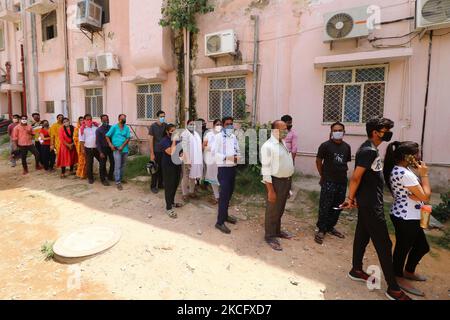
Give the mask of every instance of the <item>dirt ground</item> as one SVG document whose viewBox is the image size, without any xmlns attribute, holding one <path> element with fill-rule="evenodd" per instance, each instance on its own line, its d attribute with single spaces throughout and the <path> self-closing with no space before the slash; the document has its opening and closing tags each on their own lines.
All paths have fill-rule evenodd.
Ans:
<svg viewBox="0 0 450 320">
<path fill-rule="evenodd" d="M 264 242 L 263 207 L 233 207 L 231 212 L 241 218 L 238 224 L 231 227 L 232 235 L 224 235 L 214 228 L 216 209 L 205 201 L 194 202 L 178 210 L 179 219 L 173 220 L 165 215 L 163 193 L 152 195 L 144 184 L 127 183 L 121 193 L 113 187 L 103 187 L 98 181 L 93 186 L 73 177 L 61 181 L 58 175 L 32 171 L 30 175 L 23 178 L 20 167 L 10 168 L 6 160 L 0 160 L 0 253 L 0 299 L 332 299 L 384 299 L 384 281 L 381 290 L 370 291 L 362 284 L 349 280 L 346 275 L 350 268 L 353 234 L 350 222 L 355 222 L 352 216 L 342 217 L 339 227 L 348 237 L 343 240 L 327 237 L 322 247 L 313 242 L 314 222 L 314 209 L 304 205 L 308 201 L 299 196 L 289 204 L 291 213 L 283 218 L 284 227 L 296 235 L 295 239 L 282 241 L 284 252 L 274 252 Z M 118 244 L 104 253 L 74 265 L 69 265 L 45 260 L 40 248 L 47 241 L 54 241 L 60 236 L 81 226 L 91 224 L 105 224 L 119 226 L 123 236 Z M 432 254 L 426 255 L 418 270 L 429 277 L 429 282 L 416 285 L 427 293 L 426 299 L 449 299 L 450 279 L 450 255 L 448 251 L 433 247 Z M 365 266 L 379 263 L 370 244 L 366 256 Z M 81 286 L 77 288 L 69 285 L 74 274 L 81 274 Z M 299 208 L 310 215 L 293 215 Z"/>
</svg>

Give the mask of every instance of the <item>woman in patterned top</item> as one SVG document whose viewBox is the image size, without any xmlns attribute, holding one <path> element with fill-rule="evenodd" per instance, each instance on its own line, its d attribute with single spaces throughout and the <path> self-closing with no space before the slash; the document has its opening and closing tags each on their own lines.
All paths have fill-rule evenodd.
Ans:
<svg viewBox="0 0 450 320">
<path fill-rule="evenodd" d="M 424 293 L 410 285 L 405 279 L 416 281 L 426 281 L 426 278 L 415 273 L 417 266 L 423 257 L 430 249 L 424 231 L 420 226 L 421 210 L 423 204 L 430 201 L 431 191 L 428 175 L 428 168 L 425 163 L 419 160 L 419 144 L 412 142 L 396 142 L 389 144 L 386 154 L 384 166 L 384 172 L 385 180 L 394 198 L 394 202 L 391 209 L 391 219 L 395 228 L 396 236 L 396 243 L 393 256 L 394 271 L 397 277 L 397 281 L 402 289 L 414 295 L 423 296 Z M 416 171 L 420 178 L 412 171 L 412 167 Z"/>
</svg>

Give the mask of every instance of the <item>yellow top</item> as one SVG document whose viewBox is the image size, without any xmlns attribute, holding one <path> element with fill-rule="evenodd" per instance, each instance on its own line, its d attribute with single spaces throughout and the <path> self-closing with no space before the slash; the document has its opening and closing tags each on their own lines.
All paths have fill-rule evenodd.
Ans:
<svg viewBox="0 0 450 320">
<path fill-rule="evenodd" d="M 59 137 L 59 130 L 63 125 L 56 122 L 50 128 L 50 136 L 51 146 L 53 146 L 56 153 L 59 151 L 60 142 Z"/>
</svg>

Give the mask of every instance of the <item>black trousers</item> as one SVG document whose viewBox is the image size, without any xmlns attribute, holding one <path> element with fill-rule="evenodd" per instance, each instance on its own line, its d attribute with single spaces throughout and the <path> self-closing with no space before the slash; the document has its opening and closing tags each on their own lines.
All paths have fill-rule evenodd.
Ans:
<svg viewBox="0 0 450 320">
<path fill-rule="evenodd" d="M 98 150 L 95 148 L 89 148 L 85 147 L 86 168 L 87 172 L 87 177 L 89 180 L 90 181 L 94 180 L 93 171 L 94 158 L 98 160 L 100 163 L 100 158 Z"/>
<path fill-rule="evenodd" d="M 286 204 L 292 184 L 292 178 L 280 178 L 272 177 L 272 184 L 276 194 L 276 199 L 275 203 L 271 203 L 266 199 L 265 227 L 265 239 L 268 240 L 278 237 L 281 233 L 281 220 L 283 215 L 285 211 Z"/>
<path fill-rule="evenodd" d="M 111 149 L 107 148 L 108 149 L 103 149 L 102 152 L 105 156 L 104 158 L 100 158 L 99 162 L 100 164 L 99 168 L 101 181 L 106 181 L 108 178 L 110 181 L 114 181 L 114 171 L 115 165 L 113 153 Z M 107 163 L 109 159 L 109 173 L 107 170 Z"/>
<path fill-rule="evenodd" d="M 363 206 L 359 205 L 358 212 L 358 220 L 356 228 L 353 249 L 353 268 L 357 270 L 363 270 L 363 259 L 366 248 L 370 240 L 372 240 L 388 286 L 392 290 L 400 290 L 395 278 L 392 255 L 392 243 L 389 236 L 385 218 L 383 205 L 369 206 Z"/>
<path fill-rule="evenodd" d="M 162 161 L 163 153 L 161 152 L 155 152 L 155 161 L 157 164 L 159 169 L 156 173 L 152 175 L 151 184 L 151 188 L 164 188 L 164 184 L 163 177 L 164 176 L 163 171 L 161 168 L 162 166 Z"/>
<path fill-rule="evenodd" d="M 220 193 L 219 200 L 218 215 L 217 224 L 221 225 L 224 224 L 228 217 L 228 212 L 229 204 L 233 194 L 235 186 L 236 172 L 236 167 L 218 167 L 218 179 L 220 186 Z"/>
<path fill-rule="evenodd" d="M 420 226 L 420 220 L 405 220 L 391 215 L 391 219 L 395 228 L 396 234 L 396 243 L 393 255 L 393 261 L 395 274 L 399 277 L 403 277 L 403 269 L 410 273 L 415 273 L 416 268 L 421 260 L 430 250 L 424 231 Z M 406 266 L 404 265 L 406 260 Z"/>
<path fill-rule="evenodd" d="M 162 170 L 164 177 L 165 186 L 164 187 L 166 206 L 166 210 L 171 210 L 175 202 L 175 197 L 181 178 L 181 165 L 163 165 Z"/>
<path fill-rule="evenodd" d="M 341 211 L 339 210 L 335 210 L 332 208 L 338 208 L 345 200 L 347 185 L 346 183 L 338 183 L 327 181 L 325 181 L 322 186 L 321 190 L 319 208 L 319 214 L 318 219 L 317 226 L 320 232 L 331 232 L 334 228 L 338 222 Z"/>
<path fill-rule="evenodd" d="M 61 167 L 61 171 L 63 175 L 64 174 L 66 173 L 66 167 Z M 74 166 L 72 166 L 74 165 L 70 166 L 70 172 L 72 173 L 74 170 Z"/>
<path fill-rule="evenodd" d="M 54 168 L 55 160 L 56 160 L 56 156 L 53 150 L 50 150 L 50 146 L 48 145 L 41 145 L 41 147 L 40 160 L 43 165 L 45 170 L 50 170 Z"/>
<path fill-rule="evenodd" d="M 33 155 L 35 159 L 36 167 L 40 166 L 39 165 L 39 154 L 35 146 L 36 145 L 31 145 L 27 146 L 19 146 L 19 148 L 21 156 L 22 165 L 24 170 L 28 170 L 27 159 L 28 152 L 31 152 Z"/>
<path fill-rule="evenodd" d="M 40 142 L 39 141 L 35 141 L 35 146 L 37 151 L 40 156 L 39 158 L 39 162 L 42 164 L 41 160 L 42 146 Z"/>
</svg>

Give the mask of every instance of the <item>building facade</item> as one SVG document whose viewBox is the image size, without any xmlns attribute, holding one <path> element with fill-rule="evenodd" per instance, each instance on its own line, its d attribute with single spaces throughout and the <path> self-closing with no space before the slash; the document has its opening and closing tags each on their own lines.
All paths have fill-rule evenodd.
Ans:
<svg viewBox="0 0 450 320">
<path fill-rule="evenodd" d="M 450 176 L 450 125 L 450 1 L 418 0 L 212 0 L 215 11 L 198 17 L 199 34 L 194 35 L 192 43 L 196 49 L 190 62 L 197 115 L 209 121 L 229 114 L 242 121 L 254 120 L 259 123 L 266 123 L 287 114 L 292 115 L 299 138 L 298 170 L 306 174 L 315 174 L 315 158 L 318 146 L 329 137 L 329 124 L 338 120 L 346 123 L 347 139 L 354 152 L 366 138 L 364 122 L 373 116 L 384 116 L 396 121 L 394 140 L 412 140 L 423 144 L 424 159 L 432 168 L 432 180 L 434 184 L 448 189 Z M 175 54 L 176 45 L 173 32 L 160 26 L 162 0 L 90 0 L 103 8 L 102 25 L 97 30 L 76 26 L 80 0 L 62 0 L 1 0 L 0 27 L 0 65 L 1 69 L 0 114 L 38 111 L 51 121 L 59 112 L 68 115 L 74 120 L 87 112 L 97 116 L 107 112 L 113 120 L 121 113 L 126 113 L 145 152 L 147 148 L 147 127 L 155 120 L 157 111 L 161 109 L 167 113 L 169 121 L 177 121 L 177 95 L 179 84 Z M 105 53 L 114 55 L 102 58 L 108 67 L 106 72 L 80 72 L 80 68 L 89 69 L 89 60 Z M 431 22 L 427 28 L 420 27 L 424 16 Z M 22 72 L 21 50 L 23 46 L 25 77 Z M 8 80 L 6 66 L 7 61 L 11 66 Z"/>
</svg>

